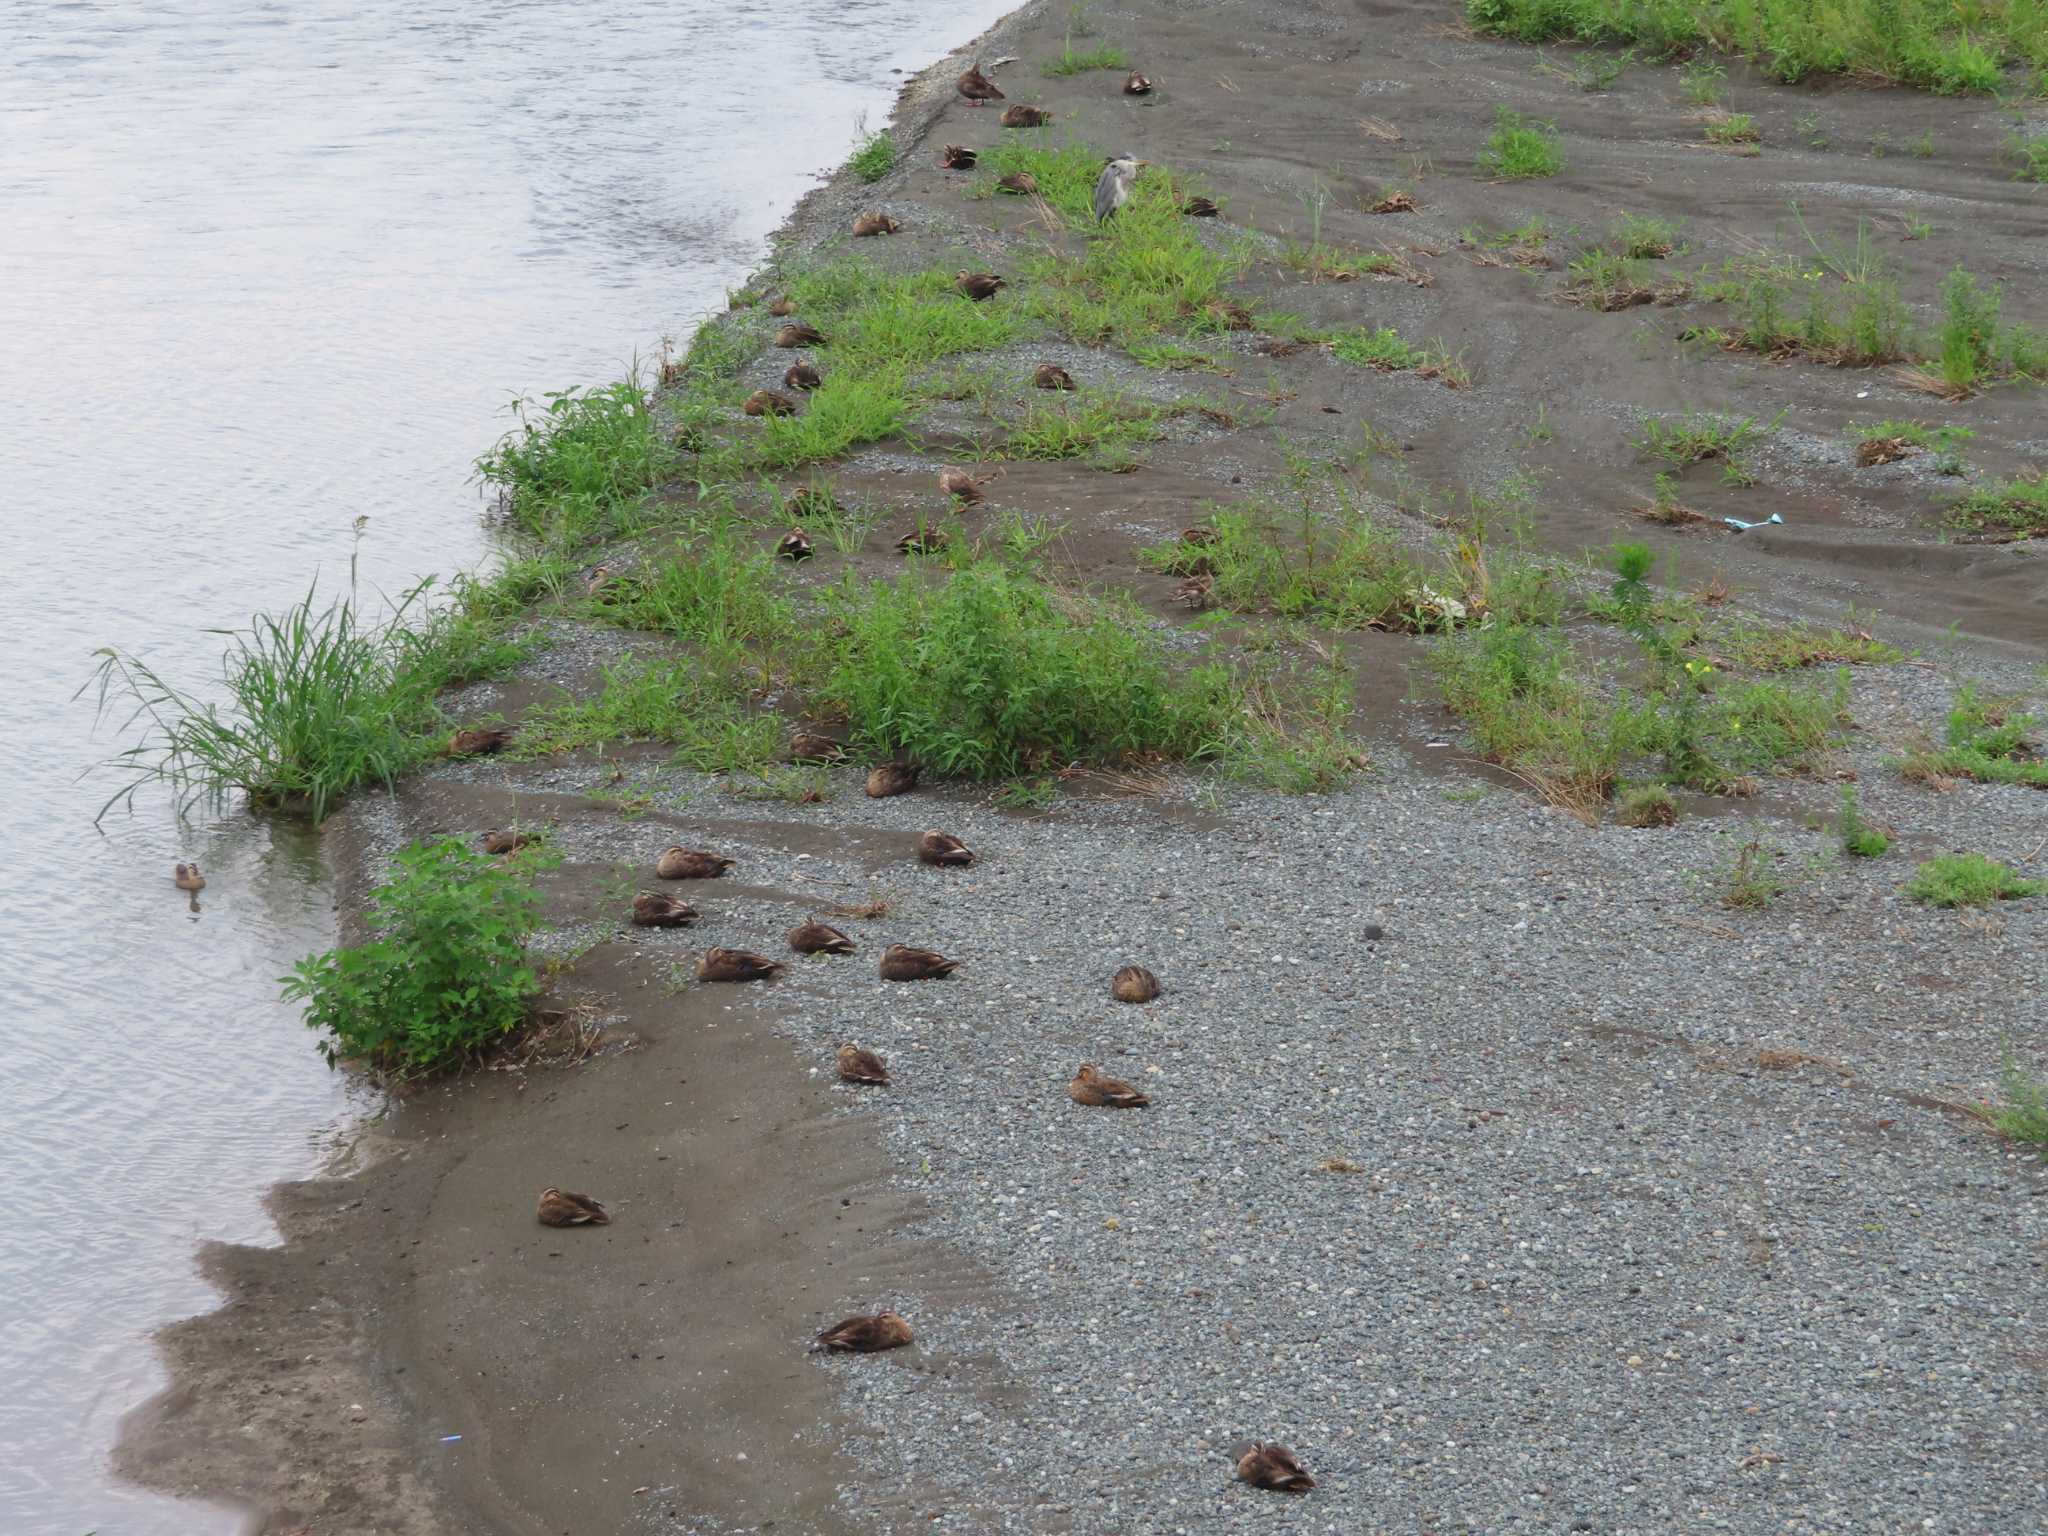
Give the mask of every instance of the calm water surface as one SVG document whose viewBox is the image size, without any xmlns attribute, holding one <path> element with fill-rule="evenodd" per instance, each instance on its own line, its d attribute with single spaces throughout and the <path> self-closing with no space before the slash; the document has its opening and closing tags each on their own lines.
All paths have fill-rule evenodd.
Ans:
<svg viewBox="0 0 2048 1536">
<path fill-rule="evenodd" d="M 844 158 L 858 119 L 884 120 L 898 76 L 971 37 L 1008 8 L 1004 0 L 485 2 L 37 4 L 0 0 L 0 555 L 11 611 L 0 640 L 0 945 L 6 968 L 0 1076 L 0 1182 L 13 1204 L 0 1252 L 0 1526 L 13 1536 L 227 1532 L 234 1519 L 116 1485 L 105 1461 L 120 1416 L 161 1386 L 149 1330 L 214 1303 L 193 1265 L 200 1241 L 273 1241 L 260 1201 L 267 1184 L 317 1170 L 359 1109 L 276 994 L 274 977 L 332 936 L 331 888 L 309 836 L 233 814 L 179 822 L 159 797 L 92 825 L 112 781 L 80 771 L 127 741 L 72 697 L 106 644 L 203 688 L 218 675 L 219 628 L 294 600 L 314 576 L 339 591 L 357 553 L 364 590 L 392 591 L 485 553 L 468 462 L 503 426 L 508 395 L 612 378 L 664 333 L 680 336 L 749 268 L 814 171 Z M 197 857 L 211 881 L 195 913 L 168 883 L 172 862 Z"/>
</svg>

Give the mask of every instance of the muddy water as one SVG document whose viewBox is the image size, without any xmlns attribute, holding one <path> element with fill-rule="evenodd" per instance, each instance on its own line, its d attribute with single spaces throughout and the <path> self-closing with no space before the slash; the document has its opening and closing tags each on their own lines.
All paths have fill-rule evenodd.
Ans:
<svg viewBox="0 0 2048 1536">
<path fill-rule="evenodd" d="M 92 825 L 113 780 L 79 773 L 129 739 L 72 697 L 106 644 L 206 689 L 221 642 L 203 632 L 293 600 L 317 572 L 325 590 L 393 591 L 483 553 L 469 459 L 498 430 L 509 394 L 609 378 L 664 333 L 679 335 L 748 268 L 813 172 L 844 157 L 859 119 L 884 120 L 897 78 L 986 27 L 1002 0 L 785 0 L 777 5 L 628 0 L 598 12 L 566 1 L 142 6 L 0 3 L 0 559 L 12 611 L 0 637 L 0 953 L 6 956 L 5 1050 L 0 1052 L 0 1180 L 16 1209 L 0 1247 L 0 1522 L 14 1536 L 227 1531 L 231 1514 L 159 1501 L 113 1482 L 105 1457 L 119 1417 L 160 1385 L 148 1331 L 212 1303 L 192 1264 L 200 1240 L 266 1241 L 263 1189 L 326 1160 L 362 1111 L 276 996 L 274 977 L 331 936 L 330 890 L 309 837 L 231 813 L 180 821 L 156 794 Z M 197 857 L 211 882 L 193 911 L 168 883 L 173 861 Z"/>
</svg>

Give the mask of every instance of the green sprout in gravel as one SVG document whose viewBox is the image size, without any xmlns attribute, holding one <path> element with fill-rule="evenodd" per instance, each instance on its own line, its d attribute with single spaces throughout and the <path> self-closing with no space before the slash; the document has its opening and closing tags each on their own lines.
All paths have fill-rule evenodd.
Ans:
<svg viewBox="0 0 2048 1536">
<path fill-rule="evenodd" d="M 2024 878 L 2007 865 L 1973 852 L 1945 854 L 1920 864 L 1903 891 L 1913 901 L 1942 908 L 1954 908 L 1983 905 L 2000 900 L 2024 899 L 2048 891 L 2048 882 Z"/>
<path fill-rule="evenodd" d="M 1855 857 L 1875 859 L 1883 856 L 1891 848 L 1892 840 L 1885 831 L 1869 821 L 1861 812 L 1855 786 L 1844 786 L 1835 825 L 1835 832 L 1845 852 Z"/>
<path fill-rule="evenodd" d="M 2019 540 L 2048 537 L 2048 470 L 2039 470 L 1981 486 L 1946 507 L 1942 520 L 1950 528 L 2003 540 Z"/>
<path fill-rule="evenodd" d="M 1738 845 L 1716 871 L 1724 904 L 1740 910 L 1761 910 L 1791 888 L 1792 882 L 1782 871 L 1786 850 L 1765 841 L 1761 832 L 1755 832 Z"/>
<path fill-rule="evenodd" d="M 2028 1074 L 2015 1059 L 2008 1057 L 2003 1064 L 2001 1074 L 2002 1102 L 1986 1107 L 1986 1114 L 1992 1125 L 2005 1137 L 2048 1151 L 2048 1084 Z"/>
<path fill-rule="evenodd" d="M 1106 45 L 1087 50 L 1073 50 L 1070 45 L 1056 58 L 1043 66 L 1043 73 L 1049 77 L 1064 77 L 1097 70 L 1120 70 L 1129 68 L 1128 57 L 1118 48 Z"/>
<path fill-rule="evenodd" d="M 849 166 L 863 183 L 873 183 L 882 180 L 894 167 L 898 158 L 898 150 L 893 140 L 885 130 L 864 135 L 849 160 Z"/>
<path fill-rule="evenodd" d="M 2035 716 L 2021 709 L 2017 700 L 1986 698 L 1974 683 L 1961 684 L 1947 718 L 1944 745 L 1913 754 L 1904 765 L 1913 776 L 1924 778 L 1966 778 L 1989 783 L 2048 789 L 2048 761 L 2041 758 L 2034 740 Z"/>
<path fill-rule="evenodd" d="M 1503 105 L 1495 108 L 1495 126 L 1474 161 L 1479 173 L 1493 180 L 1512 180 L 1548 177 L 1560 173 L 1565 168 L 1565 157 L 1556 125 L 1551 121 L 1524 116 Z"/>
</svg>

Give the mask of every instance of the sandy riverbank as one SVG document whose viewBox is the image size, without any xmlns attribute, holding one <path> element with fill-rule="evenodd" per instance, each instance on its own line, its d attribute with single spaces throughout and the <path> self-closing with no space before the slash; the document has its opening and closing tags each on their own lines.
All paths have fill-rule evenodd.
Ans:
<svg viewBox="0 0 2048 1536">
<path fill-rule="evenodd" d="M 210 1252 L 228 1306 L 165 1334 L 174 1388 L 131 1426 L 121 1465 L 152 1485 L 245 1500 L 275 1531 L 1653 1531 L 2030 1530 L 2048 1521 L 2041 1295 L 2048 1263 L 2048 1183 L 1968 1116 L 2046 985 L 2043 901 L 1968 920 L 1900 900 L 1907 859 L 1967 847 L 2040 871 L 2040 794 L 1968 784 L 1945 796 L 1900 783 L 1885 760 L 1948 707 L 1950 675 L 1927 665 L 1859 670 L 1842 766 L 1906 843 L 1891 861 L 1818 864 L 1765 913 L 1729 913 L 1714 891 L 1736 816 L 1761 816 L 1794 864 L 1823 855 L 1835 784 L 1787 781 L 1664 831 L 1594 830 L 1442 760 L 1456 724 L 1407 689 L 1408 637 L 1344 637 L 1378 771 L 1335 796 L 1283 799 L 1181 779 L 1141 800 L 1080 786 L 1046 816 L 1005 815 L 965 788 L 871 803 L 848 768 L 818 806 L 747 805 L 653 749 L 524 765 L 466 763 L 352 805 L 330 834 L 352 905 L 404 840 L 515 822 L 552 824 L 566 862 L 546 880 L 563 1000 L 596 1008 L 619 1047 L 574 1070 L 486 1074 L 417 1093 L 365 1138 L 366 1172 L 277 1193 L 285 1248 Z M 1697 149 L 1672 70 L 1639 68 L 1600 98 L 1533 71 L 1534 54 L 1438 29 L 1436 11 L 1248 7 L 1192 14 L 1149 3 L 1096 22 L 1159 82 L 1134 101 L 1106 73 L 1040 80 L 1065 12 L 1029 6 L 982 46 L 1016 96 L 1050 104 L 1074 133 L 1207 178 L 1236 226 L 1307 237 L 1304 195 L 1325 181 L 1324 240 L 1400 249 L 1431 282 L 1317 283 L 1260 268 L 1247 291 L 1320 320 L 1388 324 L 1463 354 L 1471 389 L 1224 344 L 1231 391 L 1272 402 L 1270 418 L 1188 425 L 1127 476 L 1066 463 L 1010 465 L 999 504 L 1069 525 L 1059 558 L 1075 578 L 1123 584 L 1166 619 L 1172 578 L 1135 572 L 1134 554 L 1301 450 L 1346 451 L 1368 420 L 1396 444 L 1408 485 L 1489 485 L 1520 469 L 1541 484 L 1538 537 L 1562 551 L 1615 539 L 1651 474 L 1629 446 L 1634 408 L 1788 412 L 1743 491 L 1687 481 L 1704 509 L 1787 522 L 1758 535 L 1663 536 L 1696 576 L 1717 568 L 1757 608 L 1835 616 L 1851 605 L 1902 645 L 1961 626 L 1946 663 L 2023 693 L 2048 634 L 2039 559 L 2024 547 L 1938 543 L 1925 465 L 1851 468 L 1848 421 L 1938 413 L 1880 376 L 1673 351 L 1674 312 L 1590 313 L 1555 301 L 1556 273 L 1474 264 L 1457 232 L 1545 217 L 1596 232 L 1620 209 L 1683 218 L 1708 252 L 1769 236 L 1797 198 L 1815 220 L 1924 207 L 1936 233 L 1888 247 L 1917 296 L 1958 260 L 2013 283 L 2008 314 L 2040 320 L 2039 189 L 2001 179 L 1993 107 L 1896 93 L 1734 86 L 1767 136 L 1756 160 Z M 798 211 L 784 259 L 832 239 L 856 208 L 884 207 L 909 226 L 876 260 L 1009 262 L 1032 240 L 1025 203 L 970 201 L 931 165 L 938 143 L 988 144 L 1001 130 L 945 96 L 956 60 L 905 92 L 902 167 L 876 189 L 838 181 Z M 850 961 L 809 963 L 769 988 L 676 987 L 673 969 L 713 942 L 767 949 L 798 916 L 875 889 L 893 901 Z M 673 840 L 737 856 L 690 933 L 620 932 L 617 895 Z M 1467 168 L 1497 100 L 1560 119 L 1570 170 L 1533 186 L 1492 187 Z M 589 690 L 627 638 L 566 623 L 521 683 L 464 698 L 467 713 Z M 887 1358 L 819 1363 L 802 1350 L 819 1323 L 886 1302 L 913 1318 L 920 1345 Z M 2038 393 L 2008 390 L 1969 403 L 1973 463 L 2007 472 L 2039 449 Z M 1254 1433 L 1294 1443 L 1324 1482 L 1298 1502 L 1230 1487 L 1223 1447 Z M 843 465 L 837 483 L 914 513 L 930 462 L 891 443 Z M 1151 1087 L 1145 1115 L 1078 1112 L 1060 1088 L 1083 1057 Z M 1091 387 L 1187 394 L 1186 380 L 1068 345 L 1039 348 Z M 872 957 L 889 940 L 930 944 L 967 961 L 954 982 L 886 988 Z M 606 1198 L 614 1226 L 560 1234 L 532 1224 L 533 1191 L 552 1181 Z M 852 1035 L 892 1058 L 898 1087 L 860 1096 L 831 1083 L 829 1047 Z M 913 836 L 932 824 L 963 834 L 984 856 L 964 873 L 916 865 Z M 1127 958 L 1153 965 L 1169 991 L 1143 1010 L 1108 1001 L 1107 974 Z M 894 529 L 806 577 L 892 567 Z M 1362 212 L 1393 181 L 1414 189 L 1417 214 Z M 1800 147 L 1806 112 L 1825 114 L 1835 149 Z M 1928 129 L 1933 155 L 1868 155 Z M 646 802 L 601 798 L 619 768 Z"/>
</svg>

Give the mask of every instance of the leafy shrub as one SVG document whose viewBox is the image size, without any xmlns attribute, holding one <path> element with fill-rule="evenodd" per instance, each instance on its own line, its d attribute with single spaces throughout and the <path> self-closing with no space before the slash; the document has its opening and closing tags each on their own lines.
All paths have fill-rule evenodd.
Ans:
<svg viewBox="0 0 2048 1536">
<path fill-rule="evenodd" d="M 1553 122 L 1524 116 L 1504 106 L 1496 107 L 1495 126 L 1474 162 L 1482 174 L 1499 181 L 1553 176 L 1564 170 L 1565 158 L 1557 128 Z"/>
<path fill-rule="evenodd" d="M 2016 1060 L 2008 1059 L 2003 1063 L 2001 1078 L 2004 1100 L 2001 1104 L 1989 1107 L 1989 1117 L 1998 1131 L 2011 1139 L 2032 1143 L 2039 1147 L 2048 1148 L 2048 1086 L 2028 1075 Z"/>
<path fill-rule="evenodd" d="M 849 160 L 849 165 L 863 183 L 873 183 L 883 179 L 894 167 L 898 158 L 897 147 L 887 131 L 877 131 L 862 138 Z"/>
<path fill-rule="evenodd" d="M 2048 890 L 2048 882 L 2025 879 L 2007 865 L 1977 853 L 1945 854 L 1921 863 L 1903 890 L 1914 901 L 1943 908 L 1986 904 L 1995 900 L 2025 898 Z"/>
<path fill-rule="evenodd" d="M 321 1047 L 328 1060 L 354 1059 L 399 1076 L 424 1075 L 461 1065 L 519 1026 L 540 984 L 523 946 L 540 921 L 540 900 L 531 880 L 538 858 L 530 852 L 506 861 L 483 856 L 453 838 L 411 845 L 394 856 L 392 878 L 372 892 L 367 914 L 377 938 L 307 957 L 283 983 L 285 999 L 303 1004 L 306 1023 L 326 1034 Z"/>
<path fill-rule="evenodd" d="M 1844 786 L 1836 830 L 1845 852 L 1855 857 L 1872 858 L 1882 857 L 1890 848 L 1892 839 L 1883 830 L 1867 821 L 1860 812 L 1856 790 L 1853 786 Z"/>
<path fill-rule="evenodd" d="M 476 461 L 477 478 L 505 492 L 507 519 L 513 529 L 545 547 L 567 549 L 623 530 L 625 513 L 660 477 L 672 459 L 672 451 L 662 437 L 647 392 L 634 377 L 604 387 L 550 392 L 539 409 L 528 399 L 515 400 L 511 407 L 519 425 Z"/>
</svg>

